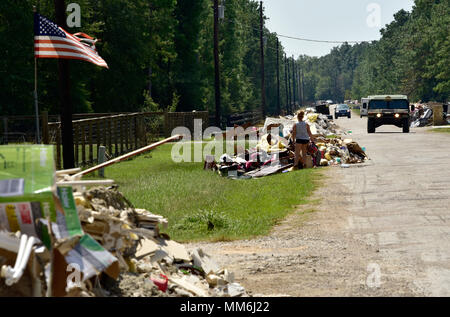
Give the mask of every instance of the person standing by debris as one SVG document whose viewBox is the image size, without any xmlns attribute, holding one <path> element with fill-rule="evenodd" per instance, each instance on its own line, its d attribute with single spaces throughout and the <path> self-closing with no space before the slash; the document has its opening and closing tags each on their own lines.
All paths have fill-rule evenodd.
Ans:
<svg viewBox="0 0 450 317">
<path fill-rule="evenodd" d="M 306 163 L 307 147 L 310 141 L 314 141 L 314 138 L 311 132 L 309 125 L 303 120 L 305 113 L 304 111 L 300 111 L 297 115 L 298 122 L 294 125 L 292 130 L 291 137 L 295 144 L 295 152 L 294 165 L 294 169 L 298 168 L 299 160 L 301 163 L 301 168 L 304 168 Z M 301 161 L 300 158 L 300 151 L 301 153 Z"/>
</svg>

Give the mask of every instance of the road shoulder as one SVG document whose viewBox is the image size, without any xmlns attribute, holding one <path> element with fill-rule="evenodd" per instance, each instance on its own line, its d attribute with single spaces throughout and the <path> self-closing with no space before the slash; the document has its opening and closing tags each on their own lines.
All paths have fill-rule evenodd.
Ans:
<svg viewBox="0 0 450 317">
<path fill-rule="evenodd" d="M 319 203 L 300 207 L 272 230 L 270 235 L 252 240 L 211 243 L 199 243 L 188 245 L 188 247 L 200 247 L 212 255 L 224 267 L 228 268 L 235 273 L 237 281 L 254 295 L 321 296 L 413 296 L 418 294 L 413 285 L 408 281 L 413 269 L 393 259 L 385 259 L 377 247 L 355 237 L 348 229 L 348 221 L 350 213 L 347 207 L 351 202 L 349 189 L 340 182 L 340 168 L 326 168 L 324 185 L 317 189 L 310 201 L 319 201 Z"/>
</svg>

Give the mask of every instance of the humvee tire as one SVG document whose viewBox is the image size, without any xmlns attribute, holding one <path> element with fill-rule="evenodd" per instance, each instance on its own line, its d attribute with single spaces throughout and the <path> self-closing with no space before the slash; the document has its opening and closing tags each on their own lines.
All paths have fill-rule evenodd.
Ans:
<svg viewBox="0 0 450 317">
<path fill-rule="evenodd" d="M 348 116 L 349 120 L 351 117 L 351 113 L 349 113 Z"/>
<path fill-rule="evenodd" d="M 369 118 L 368 121 L 368 127 L 367 129 L 368 133 L 375 133 L 375 123 L 373 119 Z"/>
<path fill-rule="evenodd" d="M 410 132 L 410 128 L 409 121 L 408 119 L 404 119 L 403 122 L 403 133 L 408 133 Z"/>
</svg>

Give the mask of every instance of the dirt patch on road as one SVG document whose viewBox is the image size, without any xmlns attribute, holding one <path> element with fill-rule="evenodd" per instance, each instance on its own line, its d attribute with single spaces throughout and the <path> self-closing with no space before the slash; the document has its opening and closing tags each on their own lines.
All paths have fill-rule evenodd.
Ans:
<svg viewBox="0 0 450 317">
<path fill-rule="evenodd" d="M 270 235 L 252 240 L 211 243 L 198 243 L 187 245 L 188 248 L 200 247 L 213 256 L 220 265 L 228 268 L 235 273 L 237 281 L 243 285 L 251 294 L 265 296 L 275 295 L 300 296 L 413 296 L 417 294 L 409 278 L 413 271 L 408 269 L 407 265 L 391 258 L 385 259 L 375 245 L 371 245 L 352 236 L 347 227 L 349 212 L 347 207 L 352 203 L 347 187 L 339 182 L 338 168 L 328 168 L 325 173 L 326 177 L 326 185 L 317 190 L 311 200 L 320 202 L 300 207 L 272 230 Z M 383 268 L 381 274 L 377 274 L 379 266 Z"/>
</svg>

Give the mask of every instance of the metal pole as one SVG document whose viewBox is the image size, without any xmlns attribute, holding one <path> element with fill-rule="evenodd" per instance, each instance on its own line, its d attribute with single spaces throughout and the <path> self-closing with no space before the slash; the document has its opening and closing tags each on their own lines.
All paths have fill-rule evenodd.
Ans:
<svg viewBox="0 0 450 317">
<path fill-rule="evenodd" d="M 280 79 L 279 62 L 279 41 L 277 37 L 277 40 L 277 78 L 277 111 L 279 116 L 281 113 L 280 96 Z"/>
<path fill-rule="evenodd" d="M 264 52 L 263 31 L 263 23 L 264 25 L 263 16 L 263 3 L 264 2 L 260 1 L 260 44 L 261 66 L 261 109 L 262 117 L 265 118 L 265 105 L 266 101 L 265 90 L 265 78 L 264 59 Z"/>
<path fill-rule="evenodd" d="M 215 116 L 216 126 L 222 128 L 221 115 L 221 103 L 220 80 L 220 71 L 219 48 L 219 28 L 218 5 L 218 0 L 214 0 L 214 9 L 213 7 L 214 13 L 214 54 L 215 76 Z"/>
<path fill-rule="evenodd" d="M 74 156 L 73 135 L 72 112 L 72 103 L 70 91 L 70 80 L 69 61 L 66 59 L 58 59 L 58 65 L 59 79 L 61 94 L 61 103 L 60 107 L 61 121 L 61 127 L 63 151 L 63 163 L 64 169 L 75 168 Z M 66 9 L 64 0 L 54 0 L 56 19 L 56 24 L 64 28 L 66 27 L 65 10 Z"/>
</svg>

